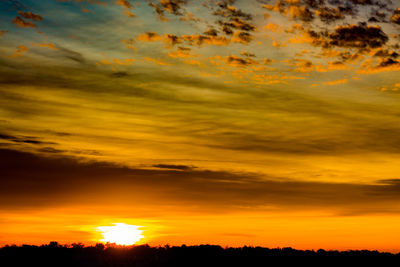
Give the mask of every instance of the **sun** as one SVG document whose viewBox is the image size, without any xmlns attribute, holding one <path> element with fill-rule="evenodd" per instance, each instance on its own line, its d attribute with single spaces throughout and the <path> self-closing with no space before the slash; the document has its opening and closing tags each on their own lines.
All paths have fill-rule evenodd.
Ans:
<svg viewBox="0 0 400 267">
<path fill-rule="evenodd" d="M 145 236 L 142 236 L 143 230 L 139 230 L 140 226 L 134 225 L 130 225 L 123 223 L 114 223 L 114 226 L 101 226 L 96 228 L 101 232 L 103 238 L 99 241 L 114 243 L 118 245 L 133 245 Z"/>
</svg>

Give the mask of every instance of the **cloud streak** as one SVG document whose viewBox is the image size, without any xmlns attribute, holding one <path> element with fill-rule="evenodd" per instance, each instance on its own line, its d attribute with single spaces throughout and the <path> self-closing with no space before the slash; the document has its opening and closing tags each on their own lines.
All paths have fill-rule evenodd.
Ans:
<svg viewBox="0 0 400 267">
<path fill-rule="evenodd" d="M 118 204 L 120 200 L 127 204 L 139 201 L 157 205 L 175 205 L 183 209 L 187 205 L 197 205 L 200 209 L 209 211 L 247 209 L 258 209 L 262 210 L 294 208 L 304 210 L 314 210 L 323 209 L 334 214 L 362 214 L 387 212 L 392 213 L 399 213 L 394 204 L 398 200 L 399 184 L 398 179 L 390 180 L 383 180 L 376 184 L 348 184 L 294 181 L 289 179 L 283 179 L 259 176 L 254 174 L 219 172 L 203 170 L 197 170 L 184 166 L 159 164 L 154 167 L 167 170 L 157 170 L 135 169 L 120 167 L 104 163 L 79 163 L 72 159 L 60 158 L 47 158 L 15 151 L 1 149 L 0 154 L 4 160 L 1 162 L 2 188 L 0 205 L 4 208 L 16 208 L 72 204 L 76 202 L 91 202 L 91 204 Z M 24 169 L 15 168 L 23 163 Z"/>
</svg>

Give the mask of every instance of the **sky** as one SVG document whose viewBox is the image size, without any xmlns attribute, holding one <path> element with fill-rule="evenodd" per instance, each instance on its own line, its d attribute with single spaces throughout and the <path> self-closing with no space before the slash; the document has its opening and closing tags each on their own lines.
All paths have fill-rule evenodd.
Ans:
<svg viewBox="0 0 400 267">
<path fill-rule="evenodd" d="M 269 247 L 291 246 L 300 249 L 374 249 L 400 252 L 398 222 L 400 218 L 400 2 L 396 0 L 105 0 L 50 0 L 32 1 L 0 0 L 0 244 L 40 244 L 55 240 L 62 243 L 81 242 L 92 245 L 101 239 L 96 227 L 118 223 L 141 225 L 145 237 L 141 242 L 153 245 L 216 244 L 227 246 L 257 245 Z"/>
</svg>

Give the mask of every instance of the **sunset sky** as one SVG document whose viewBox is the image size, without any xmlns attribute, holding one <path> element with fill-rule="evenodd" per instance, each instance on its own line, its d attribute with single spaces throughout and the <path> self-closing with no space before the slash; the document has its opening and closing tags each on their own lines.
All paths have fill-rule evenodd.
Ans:
<svg viewBox="0 0 400 267">
<path fill-rule="evenodd" d="M 400 12 L 400 0 L 68 0 L 44 0 L 36 1 L 0 0 L 0 246 L 8 244 L 40 244 L 50 242 L 95 244 L 102 238 L 96 227 L 124 223 L 140 226 L 145 237 L 139 242 L 153 245 L 212 244 L 239 246 L 293 247 L 300 249 L 374 249 L 400 252 Z"/>
</svg>

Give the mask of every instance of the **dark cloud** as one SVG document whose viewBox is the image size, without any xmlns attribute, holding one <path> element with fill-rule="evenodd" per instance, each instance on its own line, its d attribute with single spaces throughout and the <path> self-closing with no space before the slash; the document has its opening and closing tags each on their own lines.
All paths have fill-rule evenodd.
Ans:
<svg viewBox="0 0 400 267">
<path fill-rule="evenodd" d="M 247 58 L 243 58 L 233 55 L 229 56 L 226 59 L 228 65 L 243 67 L 245 67 L 251 65 L 257 64 L 259 63 L 250 58 L 246 57 Z"/>
<path fill-rule="evenodd" d="M 40 21 L 43 20 L 42 16 L 41 16 L 37 14 L 35 14 L 29 11 L 29 12 L 18 11 L 18 14 L 24 18 L 29 19 L 36 21 Z"/>
<path fill-rule="evenodd" d="M 129 9 L 133 7 L 132 6 L 131 3 L 127 0 L 117 0 L 117 1 L 116 3 L 121 6 Z"/>
<path fill-rule="evenodd" d="M 13 20 L 12 22 L 16 25 L 23 28 L 27 28 L 31 27 L 34 28 L 38 28 L 37 25 L 30 21 L 26 21 L 25 19 L 27 19 L 35 21 L 39 21 L 43 20 L 42 16 L 33 13 L 29 11 L 29 12 L 20 11 L 19 9 L 18 14 L 21 16 L 16 16 Z"/>
<path fill-rule="evenodd" d="M 381 179 L 383 180 L 378 180 L 377 182 L 382 184 L 391 185 L 396 185 L 400 186 L 400 179 Z"/>
<path fill-rule="evenodd" d="M 193 45 L 202 46 L 203 44 L 212 45 L 226 45 L 230 43 L 230 40 L 223 36 L 204 35 L 200 34 L 184 35 L 178 36 L 174 34 L 166 34 L 162 36 L 154 32 L 148 32 L 139 35 L 137 39 L 144 42 L 151 42 L 160 41 L 165 43 L 169 46 L 174 46 L 181 43 L 186 42 L 186 45 Z"/>
<path fill-rule="evenodd" d="M 72 152 L 79 155 L 84 155 L 99 156 L 104 155 L 104 154 L 97 150 L 89 149 L 82 149 L 80 150 L 74 150 L 70 151 Z"/>
<path fill-rule="evenodd" d="M 181 16 L 185 13 L 183 9 L 183 6 L 188 3 L 187 2 L 186 0 L 161 0 L 157 2 L 159 3 L 154 3 L 152 0 L 149 4 L 149 6 L 153 7 L 155 12 L 157 13 L 159 19 L 163 21 L 167 21 L 168 20 L 165 16 L 165 12 L 169 13 L 174 15 Z"/>
<path fill-rule="evenodd" d="M 150 6 L 154 8 L 154 10 L 157 14 L 158 18 L 162 21 L 166 21 L 168 20 L 165 16 L 164 10 L 158 5 L 157 5 L 152 2 L 150 2 L 149 5 Z"/>
<path fill-rule="evenodd" d="M 181 38 L 185 41 L 186 41 L 188 45 L 195 45 L 200 46 L 204 44 L 211 45 L 218 45 L 216 46 L 223 45 L 221 46 L 230 44 L 230 40 L 223 36 L 215 36 L 198 34 L 194 34 L 192 35 L 182 35 Z"/>
<path fill-rule="evenodd" d="M 47 132 L 53 135 L 62 137 L 71 136 L 72 136 L 72 134 L 64 132 L 53 131 L 51 130 L 48 130 L 44 132 Z"/>
<path fill-rule="evenodd" d="M 340 52 L 339 57 L 342 63 L 353 62 L 354 62 L 360 59 L 360 54 L 358 53 L 352 53 L 347 51 L 345 52 Z"/>
<path fill-rule="evenodd" d="M 172 165 L 176 169 L 156 170 L 148 170 L 120 167 L 100 162 L 80 163 L 72 159 L 41 157 L 26 153 L 9 150 L 0 149 L 0 176 L 0 206 L 14 209 L 75 203 L 86 204 L 130 205 L 139 201 L 151 205 L 184 207 L 188 206 L 210 211 L 228 211 L 232 209 L 264 209 L 268 206 L 276 210 L 292 207 L 298 210 L 318 209 L 322 208 L 326 211 L 339 214 L 360 213 L 389 212 L 396 213 L 400 211 L 395 207 L 400 199 L 400 187 L 397 179 L 389 179 L 380 181 L 376 184 L 349 184 L 339 183 L 305 182 L 261 176 L 250 174 L 194 170 Z"/>
<path fill-rule="evenodd" d="M 274 62 L 274 60 L 266 58 L 264 58 L 263 61 L 264 65 L 268 65 Z"/>
<path fill-rule="evenodd" d="M 384 58 L 377 66 L 377 68 L 383 68 L 395 66 L 400 66 L 400 61 L 398 60 L 397 60 L 390 58 Z"/>
<path fill-rule="evenodd" d="M 178 49 L 178 51 L 187 52 L 188 52 L 192 50 L 191 48 L 179 46 Z"/>
<path fill-rule="evenodd" d="M 214 36 L 218 36 L 218 31 L 216 29 L 212 28 L 204 32 L 204 35 Z"/>
<path fill-rule="evenodd" d="M 163 8 L 166 11 L 172 14 L 177 15 L 182 15 L 181 8 L 182 10 L 182 5 L 186 4 L 188 2 L 185 0 L 160 0 L 160 4 Z"/>
<path fill-rule="evenodd" d="M 317 12 L 317 14 L 321 21 L 325 22 L 326 23 L 330 23 L 335 22 L 335 21 L 344 19 L 344 16 L 338 8 L 322 7 Z"/>
<path fill-rule="evenodd" d="M 11 141 L 18 138 L 16 138 L 16 137 L 4 134 L 0 134 L 0 139 L 8 140 L 12 140 Z"/>
<path fill-rule="evenodd" d="M 372 26 L 360 28 L 352 27 L 346 24 L 342 25 L 340 30 L 347 36 L 339 37 L 338 29 L 333 29 L 330 27 L 333 23 L 346 22 L 346 18 L 350 18 L 360 24 L 366 21 L 373 23 L 388 23 L 386 17 L 391 17 L 391 23 L 398 23 L 399 19 L 398 11 L 394 9 L 392 1 L 388 0 L 352 0 L 348 1 L 342 0 L 300 0 L 296 1 L 274 0 L 259 0 L 264 8 L 270 11 L 279 13 L 292 19 L 301 21 L 309 27 L 309 31 L 320 32 L 317 25 L 308 23 L 318 18 L 320 22 L 326 26 L 326 34 L 344 39 L 356 38 L 354 42 L 350 42 L 345 41 L 339 46 L 346 47 L 360 47 L 364 45 L 368 46 L 367 40 L 361 40 L 363 35 L 367 39 L 372 38 L 371 44 L 378 40 L 377 46 L 380 42 L 386 43 L 388 34 L 384 33 L 382 29 L 375 31 Z"/>
<path fill-rule="evenodd" d="M 61 150 L 50 147 L 44 147 L 39 149 L 38 148 L 38 152 L 46 153 L 59 154 L 67 152 L 65 150 Z"/>
<path fill-rule="evenodd" d="M 245 51 L 242 51 L 241 54 L 242 56 L 249 57 L 255 57 L 255 54 Z"/>
<path fill-rule="evenodd" d="M 20 143 L 34 144 L 37 145 L 44 144 L 48 144 L 48 142 L 42 142 L 38 140 L 28 139 L 17 139 L 12 141 Z"/>
<path fill-rule="evenodd" d="M 375 10 L 371 12 L 370 16 L 372 16 L 367 20 L 370 22 L 376 22 L 385 23 L 388 21 L 386 20 L 387 14 L 378 10 Z"/>
<path fill-rule="evenodd" d="M 399 54 L 397 52 L 386 49 L 381 49 L 379 50 L 372 56 L 376 57 L 387 58 L 391 58 L 395 59 L 399 57 Z"/>
<path fill-rule="evenodd" d="M 172 34 L 166 34 L 165 37 L 167 43 L 173 46 L 177 44 L 178 44 L 182 43 L 182 39 L 176 35 Z"/>
<path fill-rule="evenodd" d="M 221 24 L 222 28 L 223 31 L 227 34 L 233 33 L 234 31 L 232 30 L 250 31 L 254 31 L 255 27 L 255 26 L 245 21 L 240 18 L 236 17 L 232 18 L 231 18 L 229 22 L 225 22 L 221 21 L 219 23 Z"/>
<path fill-rule="evenodd" d="M 400 6 L 399 8 L 395 10 L 391 18 L 391 21 L 397 24 L 400 24 Z"/>
<path fill-rule="evenodd" d="M 157 164 L 152 166 L 157 168 L 164 169 L 181 170 L 190 170 L 194 168 L 192 166 L 182 165 L 165 164 Z"/>
<path fill-rule="evenodd" d="M 232 39 L 232 41 L 240 43 L 247 44 L 253 40 L 253 37 L 250 33 L 241 31 L 236 33 Z"/>
<path fill-rule="evenodd" d="M 122 6 L 124 9 L 124 14 L 128 16 L 129 17 L 136 17 L 136 15 L 135 15 L 129 10 L 132 9 L 132 4 L 127 0 L 117 0 L 116 3 L 118 5 Z"/>
<path fill-rule="evenodd" d="M 314 13 L 306 6 L 294 7 L 292 6 L 289 10 L 293 19 L 299 19 L 306 22 L 312 21 L 314 18 Z"/>
<path fill-rule="evenodd" d="M 221 17 L 221 20 L 218 21 L 220 25 L 222 25 L 225 30 L 225 33 L 227 28 L 231 30 L 237 30 L 246 31 L 250 32 L 255 30 L 255 26 L 251 23 L 252 18 L 252 14 L 246 13 L 239 9 L 224 3 L 224 5 L 220 5 L 220 9 L 213 13 L 216 15 Z"/>
<path fill-rule="evenodd" d="M 326 0 L 305 0 L 304 3 L 309 7 L 315 9 L 317 9 L 322 6 L 326 3 Z"/>
<path fill-rule="evenodd" d="M 206 6 L 211 10 L 212 14 L 218 18 L 216 23 L 219 27 L 220 32 L 226 35 L 236 35 L 241 37 L 236 37 L 238 41 L 246 44 L 253 39 L 252 33 L 256 28 L 252 21 L 252 15 L 249 13 L 247 13 L 236 7 L 234 5 L 236 1 L 232 0 L 222 0 L 215 3 L 213 1 Z M 214 36 L 218 36 L 218 31 L 214 29 L 211 29 L 205 32 L 206 35 Z"/>
<path fill-rule="evenodd" d="M 41 145 L 56 144 L 52 142 L 46 142 L 38 140 L 36 137 L 30 137 L 20 136 L 22 137 L 13 136 L 5 134 L 0 134 L 0 139 L 7 140 L 16 143 L 23 143 L 37 145 Z"/>
<path fill-rule="evenodd" d="M 14 17 L 13 23 L 18 26 L 24 28 L 28 28 L 30 27 L 37 28 L 37 25 L 31 22 L 27 21 L 26 21 L 18 16 L 15 19 Z"/>
<path fill-rule="evenodd" d="M 323 48 L 323 55 L 329 55 L 328 51 L 332 50 L 338 59 L 337 61 L 343 63 L 360 61 L 366 56 L 370 56 L 370 51 L 378 49 L 382 51 L 375 55 L 383 56 L 384 55 L 383 51 L 392 51 L 391 54 L 393 58 L 397 53 L 388 48 L 392 45 L 390 45 L 390 39 L 380 26 L 373 25 L 369 25 L 366 23 L 360 23 L 358 24 L 344 25 L 338 26 L 332 29 L 326 29 L 321 31 L 317 31 L 309 28 L 300 27 L 296 28 L 300 31 L 300 35 L 304 35 L 304 40 L 314 46 Z M 336 51 L 335 48 L 341 48 L 341 51 Z"/>
<path fill-rule="evenodd" d="M 76 51 L 63 47 L 58 46 L 58 52 L 57 54 L 63 57 L 73 61 L 80 64 L 86 64 L 87 62 L 83 55 L 80 53 Z"/>
<path fill-rule="evenodd" d="M 288 155 L 331 155 L 362 154 L 368 151 L 395 153 L 400 152 L 399 139 L 400 128 L 393 125 L 389 127 L 377 121 L 361 120 L 359 116 L 349 115 L 358 109 L 346 109 L 347 115 L 341 116 L 337 112 L 335 115 L 331 113 L 338 106 L 309 99 L 307 105 L 308 108 L 315 104 L 314 111 L 308 109 L 301 117 L 318 112 L 323 115 L 326 119 L 341 123 L 330 123 L 319 128 L 314 128 L 313 124 L 307 123 L 302 126 L 300 122 L 296 123 L 297 127 L 293 131 L 297 133 L 307 133 L 301 137 L 296 137 L 285 134 L 280 136 L 265 134 L 266 135 L 232 132 L 228 132 L 212 137 L 215 141 L 216 148 L 225 148 L 234 149 L 240 151 L 255 151 L 281 154 Z M 260 121 L 260 125 L 265 125 L 266 128 L 260 128 L 267 132 L 279 132 L 282 130 L 278 127 L 268 127 Z M 383 115 L 377 110 L 373 111 L 369 105 L 370 112 L 370 116 L 376 117 L 372 114 L 376 114 Z M 295 105 L 296 101 L 290 96 L 286 101 Z M 297 102 L 299 108 L 304 109 L 304 105 Z M 327 131 L 319 130 L 325 127 L 330 130 Z M 316 105 L 326 105 L 324 109 Z"/>
<path fill-rule="evenodd" d="M 127 72 L 119 71 L 117 72 L 113 72 L 111 75 L 111 77 L 118 78 L 120 78 L 128 76 L 128 73 Z"/>
<path fill-rule="evenodd" d="M 381 27 L 377 26 L 370 26 L 363 24 L 358 25 L 341 26 L 337 27 L 334 32 L 329 35 L 330 40 L 329 44 L 335 46 L 349 48 L 367 49 L 372 48 L 378 48 L 383 46 L 387 43 L 389 39 L 387 35 L 382 31 Z"/>
<path fill-rule="evenodd" d="M 349 1 L 339 0 L 300 0 L 296 1 L 276 0 L 256 0 L 262 3 L 262 7 L 272 12 L 277 12 L 292 19 L 301 21 L 304 34 L 311 38 L 313 45 L 327 49 L 338 47 L 350 50 L 355 48 L 360 53 L 367 53 L 369 49 L 388 46 L 390 42 L 391 34 L 385 32 L 383 28 L 372 24 L 368 25 L 364 21 L 371 23 L 381 23 L 388 22 L 387 17 L 392 17 L 391 22 L 396 23 L 398 14 L 390 0 L 375 1 L 371 0 L 353 0 Z M 204 1 L 203 6 L 207 7 L 217 19 L 215 23 L 207 25 L 208 29 L 202 34 L 190 34 L 179 36 L 171 34 L 175 39 L 165 37 L 165 42 L 174 45 L 184 40 L 190 45 L 239 43 L 247 45 L 254 39 L 253 34 L 257 27 L 252 23 L 253 15 L 235 6 L 236 0 L 220 0 L 218 1 Z M 161 17 L 165 19 L 165 13 L 181 15 L 186 1 L 154 1 L 149 3 Z M 347 19 L 351 18 L 356 24 L 347 24 Z M 317 19 L 317 23 L 310 23 Z M 327 27 L 320 27 L 321 23 Z M 339 22 L 344 24 L 338 26 Z"/>
<path fill-rule="evenodd" d="M 263 4 L 262 7 L 270 11 L 278 12 L 283 15 L 291 18 L 296 20 L 300 20 L 306 22 L 310 22 L 316 17 L 314 16 L 315 10 L 311 10 L 318 6 L 314 2 L 310 2 L 311 5 L 307 4 L 309 1 L 290 1 L 278 0 L 273 3 L 272 1 L 265 1 L 268 3 L 272 3 L 274 4 Z"/>
<path fill-rule="evenodd" d="M 221 0 L 216 3 L 216 8 L 214 12 L 214 15 L 227 18 L 230 19 L 243 19 L 247 21 L 252 19 L 252 15 L 248 13 L 246 13 L 239 9 L 233 6 L 233 4 L 237 1 L 227 0 Z"/>
<path fill-rule="evenodd" d="M 141 34 L 138 36 L 138 40 L 142 41 L 149 42 L 157 41 L 162 39 L 162 36 L 158 34 L 155 32 L 145 32 L 144 34 Z"/>
<path fill-rule="evenodd" d="M 391 0 L 350 0 L 349 2 L 353 4 L 353 5 L 370 6 L 376 6 L 380 8 L 387 8 L 392 3 Z M 339 2 L 345 2 L 343 0 Z"/>
<path fill-rule="evenodd" d="M 259 2 L 263 3 L 263 7 L 271 11 L 279 12 L 283 15 L 292 17 L 293 18 L 308 22 L 314 19 L 313 13 L 316 13 L 321 20 L 326 23 L 330 23 L 333 21 L 342 19 L 346 16 L 353 16 L 367 12 L 365 10 L 359 11 L 359 6 L 369 7 L 371 8 L 367 11 L 371 17 L 374 12 L 376 13 L 376 9 L 383 9 L 387 11 L 392 11 L 392 4 L 391 0 L 349 0 L 300 0 L 296 1 L 274 0 L 267 0 L 265 1 L 259 0 Z"/>
</svg>

